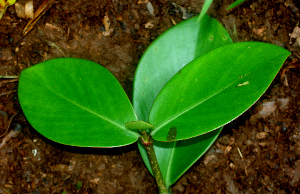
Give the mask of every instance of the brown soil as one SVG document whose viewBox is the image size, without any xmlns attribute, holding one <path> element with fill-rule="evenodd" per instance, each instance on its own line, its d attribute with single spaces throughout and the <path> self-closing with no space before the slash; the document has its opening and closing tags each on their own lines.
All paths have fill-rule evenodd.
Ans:
<svg viewBox="0 0 300 194">
<path fill-rule="evenodd" d="M 235 41 L 262 41 L 282 46 L 293 53 L 288 59 L 280 73 L 266 93 L 253 108 L 225 127 L 221 135 L 205 156 L 183 175 L 172 188 L 173 193 L 300 193 L 300 148 L 299 69 L 300 51 L 295 39 L 288 36 L 299 23 L 300 16 L 299 12 L 300 4 L 299 0 L 277 0 L 271 1 L 263 0 L 247 1 L 234 10 L 226 11 L 227 6 L 234 0 L 221 0 L 215 2 L 210 14 L 224 24 Z M 39 20 L 32 31 L 22 38 L 22 31 L 28 21 L 17 17 L 14 6 L 9 7 L 0 24 L 0 75 L 19 75 L 22 70 L 35 64 L 49 59 L 67 56 L 88 59 L 103 65 L 118 79 L 130 97 L 132 92 L 132 83 L 135 69 L 140 58 L 151 42 L 158 36 L 173 25 L 171 18 L 178 24 L 182 19 L 182 13 L 175 9 L 171 1 L 159 0 L 151 1 L 154 9 L 154 16 L 150 14 L 145 4 L 130 0 L 126 1 L 103 0 L 99 1 L 70 0 L 56 2 Z M 105 149 L 92 149 L 63 146 L 52 142 L 41 136 L 29 125 L 20 109 L 17 93 L 17 80 L 12 79 L 6 80 L 1 79 L 0 84 L 0 142 L 18 126 L 22 125 L 22 132 L 0 147 L 0 193 L 93 193 L 157 193 L 157 186 L 143 163 L 135 144 L 121 148 Z M 199 13 L 202 1 L 175 0 L 174 2 L 188 9 L 189 16 Z M 103 22 L 105 14 L 110 18 L 110 27 L 113 31 L 110 36 L 103 36 L 105 29 Z M 149 21 L 153 24 L 153 28 L 144 28 Z M 270 111 L 268 115 L 261 115 L 261 110 Z M 34 1 L 37 8 L 43 0 Z M 48 44 L 55 43 L 62 51 Z M 10 118 L 19 111 L 9 125 Z M 272 107 L 266 108 L 267 103 Z M 20 4 L 25 0 L 18 0 Z"/>
</svg>

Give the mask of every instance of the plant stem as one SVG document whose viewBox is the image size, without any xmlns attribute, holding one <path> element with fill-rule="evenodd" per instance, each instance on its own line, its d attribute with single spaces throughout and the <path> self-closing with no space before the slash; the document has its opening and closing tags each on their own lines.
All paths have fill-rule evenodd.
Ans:
<svg viewBox="0 0 300 194">
<path fill-rule="evenodd" d="M 168 194 L 168 190 L 166 186 L 161 172 L 154 149 L 153 145 L 153 141 L 151 137 L 146 133 L 142 133 L 143 139 L 142 137 L 142 142 L 146 150 L 148 158 L 150 162 L 151 167 L 154 175 L 154 177 L 157 183 L 159 191 L 160 194 Z"/>
</svg>

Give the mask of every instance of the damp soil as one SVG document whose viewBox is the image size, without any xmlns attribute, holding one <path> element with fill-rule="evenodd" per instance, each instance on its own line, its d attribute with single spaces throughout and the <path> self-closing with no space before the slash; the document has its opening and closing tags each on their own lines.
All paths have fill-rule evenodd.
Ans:
<svg viewBox="0 0 300 194">
<path fill-rule="evenodd" d="M 291 34 L 300 21 L 300 2 L 296 0 L 278 0 L 270 1 L 264 0 L 246 1 L 235 9 L 226 11 L 232 0 L 215 1 L 208 13 L 223 24 L 230 33 L 234 41 L 257 41 L 270 43 L 286 48 L 292 53 L 268 90 L 254 106 L 231 123 L 225 126 L 222 133 L 209 151 L 188 170 L 172 187 L 172 193 L 281 193 L 300 193 L 300 142 L 299 59 L 299 40 L 291 38 Z M 17 16 L 14 5 L 9 8 L 0 22 L 0 75 L 19 75 L 22 70 L 46 60 L 62 57 L 71 57 L 87 59 L 100 64 L 109 70 L 119 81 L 131 99 L 132 93 L 132 84 L 135 70 L 140 58 L 152 41 L 169 28 L 182 21 L 183 13 L 174 7 L 173 2 L 185 8 L 189 17 L 199 13 L 203 4 L 202 0 L 176 0 L 172 1 L 152 0 L 153 14 L 147 9 L 146 4 L 141 1 L 107 0 L 100 1 L 70 0 L 68 1 L 57 1 L 38 21 L 34 27 L 26 36 L 22 36 L 23 29 L 29 20 Z M 103 149 L 62 146 L 44 138 L 29 125 L 20 108 L 17 95 L 18 79 L 0 79 L 0 143 L 10 135 L 12 138 L 0 145 L 0 193 L 106 193 L 158 193 L 155 181 L 145 167 L 135 144 L 119 148 Z M 109 30 L 105 26 L 105 16 L 109 18 Z M 41 5 L 42 0 L 36 0 L 35 9 Z M 21 133 L 15 132 L 22 127 Z M 18 0 L 23 5 L 25 0 Z"/>
</svg>

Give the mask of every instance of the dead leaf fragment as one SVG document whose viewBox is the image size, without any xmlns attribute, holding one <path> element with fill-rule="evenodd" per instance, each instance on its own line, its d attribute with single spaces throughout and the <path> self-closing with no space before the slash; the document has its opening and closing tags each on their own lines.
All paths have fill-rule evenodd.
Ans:
<svg viewBox="0 0 300 194">
<path fill-rule="evenodd" d="M 288 107 L 290 99 L 289 97 L 285 98 L 280 98 L 277 100 L 279 103 L 279 108 L 280 110 L 284 110 L 288 109 Z"/>
<path fill-rule="evenodd" d="M 61 164 L 57 164 L 59 165 L 50 166 L 51 170 L 54 171 L 60 172 L 65 170 L 67 167 L 67 165 Z"/>
<path fill-rule="evenodd" d="M 151 2 L 149 0 L 148 3 L 146 5 L 148 12 L 152 15 L 154 15 L 154 9 Z"/>
<path fill-rule="evenodd" d="M 204 164 L 206 165 L 214 159 L 217 157 L 214 155 L 208 155 L 210 156 L 206 156 L 204 160 Z"/>
<path fill-rule="evenodd" d="M 256 139 L 260 139 L 258 140 L 264 139 L 268 137 L 268 133 L 266 132 L 261 132 L 256 134 Z"/>
<path fill-rule="evenodd" d="M 224 153 L 226 155 L 229 153 L 232 148 L 232 146 L 227 146 Z"/>
<path fill-rule="evenodd" d="M 294 44 L 292 45 L 296 46 L 300 46 L 300 29 L 297 25 L 293 30 L 293 32 L 289 34 L 290 38 L 292 38 L 296 39 Z M 289 43 L 292 44 L 292 42 Z"/>
<path fill-rule="evenodd" d="M 138 0 L 138 2 L 136 3 L 140 4 L 144 4 L 148 3 L 149 0 Z"/>
<path fill-rule="evenodd" d="M 177 25 L 177 24 L 170 16 L 171 22 L 172 20 L 173 25 Z"/>
<path fill-rule="evenodd" d="M 95 178 L 89 181 L 96 184 L 99 184 L 100 180 L 100 178 Z"/>
<path fill-rule="evenodd" d="M 267 146 L 267 142 L 262 142 L 258 143 L 259 145 L 263 147 Z"/>
<path fill-rule="evenodd" d="M 300 37 L 297 37 L 295 42 L 294 45 L 295 46 L 300 46 Z"/>
<path fill-rule="evenodd" d="M 154 26 L 154 24 L 150 22 L 149 22 L 145 24 L 145 28 L 150 29 L 152 29 Z"/>
<path fill-rule="evenodd" d="M 290 38 L 295 38 L 300 37 L 300 29 L 297 25 L 293 30 L 293 32 L 289 34 Z"/>
<path fill-rule="evenodd" d="M 260 103 L 256 109 L 258 110 L 257 114 L 253 115 L 254 116 L 258 118 L 262 118 L 264 119 L 268 117 L 270 115 L 275 111 L 277 107 L 275 101 L 266 101 L 261 104 Z"/>
<path fill-rule="evenodd" d="M 113 31 L 113 29 L 110 29 L 110 22 L 111 24 L 109 17 L 106 15 L 105 15 L 103 20 L 102 21 L 103 24 L 105 28 L 105 29 L 106 30 L 101 33 L 105 36 L 110 36 Z"/>
<path fill-rule="evenodd" d="M 188 19 L 189 17 L 187 13 L 187 9 L 175 3 L 172 3 L 172 4 L 174 7 L 182 12 L 182 19 Z"/>
<path fill-rule="evenodd" d="M 266 32 L 264 31 L 268 28 L 261 28 L 259 29 L 253 29 L 253 32 L 259 36 L 261 36 L 265 35 Z"/>
<path fill-rule="evenodd" d="M 52 24 L 48 23 L 46 23 L 45 26 L 46 30 L 48 28 L 50 30 L 64 31 L 62 29 Z"/>
<path fill-rule="evenodd" d="M 28 22 L 23 31 L 22 34 L 24 36 L 31 30 L 32 30 L 34 26 L 40 18 L 43 14 L 44 15 L 47 10 L 54 4 L 56 0 L 45 0 L 41 5 L 36 11 L 32 19 Z"/>
<path fill-rule="evenodd" d="M 232 163 L 231 162 L 229 166 L 231 167 L 229 168 L 235 169 L 237 167 Z"/>
</svg>

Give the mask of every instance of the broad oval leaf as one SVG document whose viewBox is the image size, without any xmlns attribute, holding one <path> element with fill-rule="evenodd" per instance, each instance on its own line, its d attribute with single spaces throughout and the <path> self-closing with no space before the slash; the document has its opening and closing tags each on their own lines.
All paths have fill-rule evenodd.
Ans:
<svg viewBox="0 0 300 194">
<path fill-rule="evenodd" d="M 147 122 L 151 108 L 155 99 L 160 91 L 169 80 L 183 67 L 195 58 L 216 48 L 222 45 L 233 43 L 228 33 L 218 21 L 206 15 L 205 15 L 201 21 L 197 23 L 197 16 L 182 22 L 171 28 L 161 35 L 151 44 L 142 57 L 137 68 L 134 81 L 133 100 L 133 106 L 139 119 Z"/>
<path fill-rule="evenodd" d="M 179 71 L 166 85 L 162 90 L 155 101 L 151 110 L 149 121 L 155 126 L 151 133 L 154 139 L 160 141 L 168 141 L 169 132 L 175 128 L 177 131 L 175 140 L 181 140 L 197 136 L 211 131 L 233 120 L 245 111 L 259 99 L 261 95 L 265 92 L 280 69 L 290 52 L 280 47 L 266 43 L 250 42 L 243 42 L 222 46 L 194 60 Z"/>
<path fill-rule="evenodd" d="M 121 86 L 112 74 L 103 67 L 93 62 L 81 59 L 65 58 L 59 58 L 40 63 L 21 72 L 18 91 L 19 99 L 21 106 L 26 117 L 32 126 L 39 132 L 46 137 L 56 142 L 68 145 L 88 147 L 111 147 L 127 145 L 137 141 L 139 134 L 126 129 L 124 124 L 129 121 L 136 121 L 137 119 L 130 102 Z"/>
</svg>

